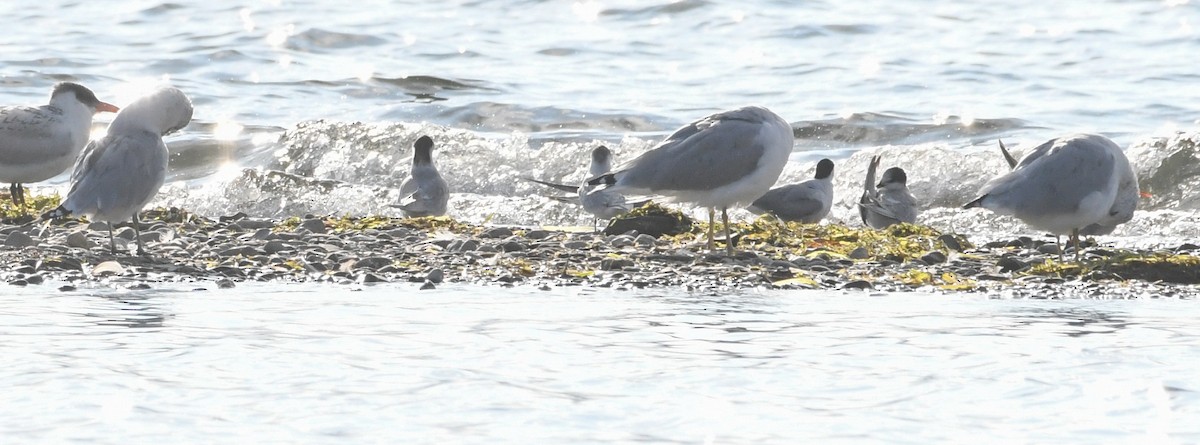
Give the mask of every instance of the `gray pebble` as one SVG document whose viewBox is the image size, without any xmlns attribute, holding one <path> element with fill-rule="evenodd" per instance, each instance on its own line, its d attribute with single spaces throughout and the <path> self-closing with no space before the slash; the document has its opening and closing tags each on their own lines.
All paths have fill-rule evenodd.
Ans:
<svg viewBox="0 0 1200 445">
<path fill-rule="evenodd" d="M 236 284 L 231 280 L 227 278 L 224 278 L 217 281 L 216 284 L 219 288 L 223 289 L 234 288 Z"/>
<path fill-rule="evenodd" d="M 391 265 L 393 261 L 389 258 L 380 256 L 374 256 L 372 257 L 363 258 L 357 261 L 355 265 L 356 268 L 364 268 L 372 270 L 377 270 L 385 266 Z"/>
<path fill-rule="evenodd" d="M 272 240 L 267 242 L 263 245 L 263 251 L 267 254 L 275 254 L 286 251 L 295 250 L 290 246 L 282 241 L 276 240 Z"/>
<path fill-rule="evenodd" d="M 29 235 L 19 231 L 14 231 L 9 233 L 5 241 L 5 245 L 9 247 L 20 248 L 28 247 L 38 245 L 37 241 L 33 240 Z"/>
<path fill-rule="evenodd" d="M 938 239 L 948 249 L 953 251 L 960 252 L 963 250 L 963 246 L 954 235 L 948 234 L 944 234 L 938 237 Z"/>
<path fill-rule="evenodd" d="M 997 261 L 997 265 L 1000 269 L 1001 272 L 1008 272 L 1021 271 L 1027 268 L 1029 265 L 1022 261 L 1010 256 L 1011 257 L 1004 257 Z"/>
<path fill-rule="evenodd" d="M 436 289 L 436 287 L 434 283 L 427 281 L 420 287 L 420 290 L 431 290 Z"/>
<path fill-rule="evenodd" d="M 88 223 L 87 230 L 92 231 L 96 231 L 107 232 L 110 227 L 108 223 L 104 222 L 97 221 L 95 222 Z"/>
<path fill-rule="evenodd" d="M 94 243 L 89 239 L 84 231 L 74 231 L 67 235 L 66 240 L 67 246 L 77 248 L 89 249 L 94 246 Z"/>
<path fill-rule="evenodd" d="M 511 237 L 513 233 L 511 229 L 504 227 L 496 227 L 489 229 L 480 234 L 480 237 L 485 238 L 506 238 Z"/>
<path fill-rule="evenodd" d="M 864 280 L 856 280 L 848 282 L 841 286 L 842 289 L 853 289 L 872 290 L 875 288 L 871 282 Z"/>
<path fill-rule="evenodd" d="M 1047 243 L 1037 247 L 1037 251 L 1044 254 L 1055 255 L 1060 254 L 1061 250 L 1059 245 L 1050 243 Z"/>
<path fill-rule="evenodd" d="M 635 243 L 634 239 L 630 236 L 626 235 L 620 235 L 612 237 L 609 241 L 610 245 L 615 248 L 620 248 L 634 245 Z"/>
<path fill-rule="evenodd" d="M 858 260 L 865 259 L 869 257 L 869 253 L 867 249 L 863 246 L 859 246 L 850 252 L 848 255 L 849 258 Z"/>
<path fill-rule="evenodd" d="M 646 247 L 650 247 L 654 246 L 658 242 L 656 238 L 650 235 L 646 234 L 639 234 L 633 241 L 639 246 Z"/>
<path fill-rule="evenodd" d="M 944 263 L 947 259 L 946 255 L 939 251 L 932 251 L 924 255 L 920 259 L 927 264 L 937 264 Z"/>
<path fill-rule="evenodd" d="M 509 240 L 502 243 L 498 246 L 501 251 L 506 252 L 512 252 L 523 251 L 528 250 L 528 246 L 521 242 L 513 240 Z"/>
<path fill-rule="evenodd" d="M 439 284 L 443 282 L 444 278 L 444 270 L 440 268 L 436 268 L 429 271 L 425 279 L 427 283 L 435 283 Z"/>
<path fill-rule="evenodd" d="M 620 270 L 629 267 L 634 266 L 635 263 L 631 260 L 619 258 L 606 258 L 600 261 L 600 268 L 603 270 Z"/>
<path fill-rule="evenodd" d="M 136 234 L 134 229 L 131 227 L 122 227 L 114 231 L 113 236 L 116 238 L 120 238 L 126 240 L 133 240 Z"/>
<path fill-rule="evenodd" d="M 250 238 L 258 240 L 263 240 L 267 239 L 271 237 L 272 233 L 271 229 L 267 228 L 261 228 L 256 231 Z"/>
<path fill-rule="evenodd" d="M 525 235 L 525 238 L 533 240 L 540 240 L 549 237 L 552 233 L 546 230 L 538 229 L 528 231 Z"/>
<path fill-rule="evenodd" d="M 326 233 L 326 228 L 324 223 L 321 219 L 313 218 L 311 219 L 305 219 L 299 224 L 298 229 L 302 229 L 307 230 L 312 233 Z"/>
</svg>

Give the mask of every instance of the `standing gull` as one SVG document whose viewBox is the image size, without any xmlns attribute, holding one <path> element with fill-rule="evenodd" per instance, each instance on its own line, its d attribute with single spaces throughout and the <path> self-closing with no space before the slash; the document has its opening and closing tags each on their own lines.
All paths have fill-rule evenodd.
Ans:
<svg viewBox="0 0 1200 445">
<path fill-rule="evenodd" d="M 447 212 L 449 189 L 447 183 L 441 176 L 432 162 L 433 139 L 428 136 L 421 136 L 414 144 L 414 153 L 410 177 L 402 184 L 400 189 L 401 199 L 400 204 L 392 206 L 400 208 L 405 217 L 441 216 Z"/>
<path fill-rule="evenodd" d="M 580 204 L 584 210 L 593 215 L 593 231 L 597 230 L 598 220 L 603 219 L 607 220 L 629 212 L 633 207 L 637 207 L 638 203 L 627 203 L 625 196 L 621 194 L 602 189 L 591 193 L 597 186 L 589 185 L 587 180 L 607 173 L 611 171 L 612 153 L 606 146 L 600 146 L 592 150 L 591 154 L 590 175 L 578 186 L 573 186 L 526 178 L 527 180 L 564 191 L 577 194 L 577 197 L 551 197 L 555 199 L 566 202 L 574 202 Z"/>
<path fill-rule="evenodd" d="M 832 177 L 834 165 L 830 159 L 823 159 L 818 162 L 814 179 L 807 180 L 799 183 L 787 185 L 772 189 L 754 201 L 747 209 L 755 214 L 771 213 L 783 221 L 790 221 L 806 223 L 818 223 L 830 212 L 833 200 L 833 192 Z"/>
<path fill-rule="evenodd" d="M 714 209 L 721 209 L 727 252 L 732 255 L 733 247 L 730 242 L 727 208 L 748 203 L 765 194 L 782 172 L 793 146 L 793 131 L 786 121 L 766 108 L 752 106 L 714 114 L 683 126 L 653 148 L 615 171 L 589 180 L 588 185 L 607 185 L 589 194 L 607 191 L 616 193 L 651 194 L 664 195 L 681 202 L 690 202 L 709 209 L 708 248 L 713 249 L 713 229 Z"/>
<path fill-rule="evenodd" d="M 1093 224 L 1105 224 L 1111 221 L 1114 206 L 1117 206 L 1122 167 L 1129 164 L 1120 148 L 1108 138 L 1091 134 L 1080 134 L 1050 140 L 1037 147 L 1023 158 L 1010 172 L 988 182 L 982 189 L 979 197 L 964 206 L 964 208 L 983 207 L 1000 214 L 1012 215 L 1034 228 L 1048 231 L 1056 235 L 1069 234 L 1075 248 L 1076 261 L 1080 257 L 1078 236 L 1081 230 Z"/>
<path fill-rule="evenodd" d="M 1117 158 L 1120 181 L 1118 185 L 1117 196 L 1107 216 L 1096 222 L 1080 230 L 1080 235 L 1106 235 L 1112 233 L 1117 226 L 1131 220 L 1137 207 L 1139 198 L 1150 196 L 1141 192 L 1136 174 L 1127 159 L 1123 154 Z M 1018 163 L 1017 159 L 1008 150 L 1000 140 L 999 142 L 1000 149 L 1011 169 L 1015 169 Z"/>
<path fill-rule="evenodd" d="M 93 115 L 98 112 L 118 112 L 117 106 L 99 101 L 92 91 L 76 83 L 63 82 L 55 85 L 52 91 L 49 104 L 37 107 L 19 106 L 0 107 L 0 182 L 11 183 L 10 191 L 14 205 L 25 206 L 22 184 L 44 181 L 58 175 L 70 168 L 89 139 Z"/>
<path fill-rule="evenodd" d="M 877 169 L 881 160 L 880 156 L 874 156 L 869 165 L 867 174 L 864 184 L 864 192 L 858 204 L 860 215 L 864 224 L 875 229 L 882 229 L 901 222 L 908 223 L 914 223 L 918 213 L 917 202 L 906 186 L 907 177 L 905 171 L 898 167 L 892 167 L 884 171 L 883 175 L 878 184 L 874 183 Z"/>
<path fill-rule="evenodd" d="M 109 223 L 110 252 L 116 253 L 112 230 L 113 223 L 132 219 L 137 241 L 137 255 L 145 255 L 138 215 L 142 208 L 152 200 L 164 182 L 168 167 L 168 150 L 161 137 L 185 127 L 190 121 L 193 113 L 192 104 L 185 94 L 176 88 L 162 88 L 138 99 L 120 111 L 109 126 L 104 137 L 90 143 L 76 165 L 72 175 L 72 186 L 61 206 L 43 215 L 42 219 L 59 218 L 71 215 L 82 216 Z"/>
</svg>

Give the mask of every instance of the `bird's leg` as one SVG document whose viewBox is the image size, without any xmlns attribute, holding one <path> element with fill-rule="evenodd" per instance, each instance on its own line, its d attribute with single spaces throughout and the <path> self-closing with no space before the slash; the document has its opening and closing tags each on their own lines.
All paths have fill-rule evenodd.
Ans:
<svg viewBox="0 0 1200 445">
<path fill-rule="evenodd" d="M 108 221 L 108 232 L 110 244 L 110 250 L 111 254 L 116 255 L 117 251 L 115 247 L 115 243 L 113 233 L 112 223 Z"/>
<path fill-rule="evenodd" d="M 23 186 L 18 183 L 12 183 L 10 186 L 10 197 L 14 205 L 21 208 L 23 212 L 21 213 L 27 213 L 27 209 L 25 209 L 25 203 L 23 191 Z"/>
<path fill-rule="evenodd" d="M 1079 229 L 1072 229 L 1071 238 L 1072 239 L 1075 251 L 1075 261 L 1078 263 L 1080 260 Z"/>
<path fill-rule="evenodd" d="M 712 250 L 715 248 L 714 243 L 714 228 L 713 230 L 715 215 L 715 208 L 708 208 L 709 218 L 709 222 L 707 234 L 707 249 Z"/>
<path fill-rule="evenodd" d="M 137 255 L 141 256 L 145 255 L 145 251 L 142 239 L 140 235 L 140 224 L 138 215 L 135 211 L 132 218 L 134 227 L 137 244 Z"/>
<path fill-rule="evenodd" d="M 730 234 L 729 222 L 727 214 L 727 209 L 723 207 L 722 210 L 722 217 L 724 229 L 724 233 L 727 253 L 729 256 L 733 256 L 734 250 L 732 240 Z"/>
</svg>

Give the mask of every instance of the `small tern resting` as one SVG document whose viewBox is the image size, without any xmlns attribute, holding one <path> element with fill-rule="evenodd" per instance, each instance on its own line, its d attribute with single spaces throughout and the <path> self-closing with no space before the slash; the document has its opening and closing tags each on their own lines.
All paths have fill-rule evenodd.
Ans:
<svg viewBox="0 0 1200 445">
<path fill-rule="evenodd" d="M 818 223 L 830 212 L 833 200 L 833 191 L 832 176 L 834 168 L 833 162 L 828 159 L 822 159 L 817 163 L 815 178 L 798 183 L 786 185 L 772 189 L 753 202 L 747 209 L 755 214 L 771 213 L 783 221 L 809 223 Z"/>
<path fill-rule="evenodd" d="M 593 215 L 593 230 L 597 229 L 598 220 L 603 219 L 607 220 L 629 212 L 633 208 L 643 203 L 628 203 L 623 195 L 606 190 L 596 190 L 593 194 L 592 192 L 597 186 L 589 185 L 586 179 L 578 186 L 573 186 L 526 178 L 526 180 L 548 186 L 560 190 L 576 194 L 576 197 L 550 197 L 554 199 L 565 202 L 571 202 L 582 205 L 583 209 Z M 612 155 L 610 150 L 605 146 L 599 146 L 591 151 L 591 161 L 588 178 L 593 178 L 608 173 L 611 169 Z"/>
<path fill-rule="evenodd" d="M 446 214 L 449 194 L 449 186 L 441 176 L 432 161 L 433 140 L 428 136 L 421 136 L 414 144 L 414 154 L 410 176 L 400 187 L 401 199 L 400 204 L 392 206 L 400 208 L 405 217 L 441 216 Z"/>
<path fill-rule="evenodd" d="M 875 185 L 875 174 L 881 160 L 880 156 L 874 156 L 869 165 L 864 187 L 864 192 L 858 204 L 860 215 L 864 224 L 875 229 L 882 229 L 898 223 L 915 223 L 918 213 L 918 207 L 915 199 L 906 186 L 907 176 L 904 170 L 898 167 L 892 167 L 885 170 L 879 182 Z"/>
</svg>

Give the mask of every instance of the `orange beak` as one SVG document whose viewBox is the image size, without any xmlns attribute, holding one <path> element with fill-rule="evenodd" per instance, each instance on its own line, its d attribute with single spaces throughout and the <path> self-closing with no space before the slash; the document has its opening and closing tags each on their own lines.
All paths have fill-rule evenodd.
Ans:
<svg viewBox="0 0 1200 445">
<path fill-rule="evenodd" d="M 1143 192 L 1145 191 L 1139 193 L 1142 198 L 1150 198 L 1153 196 L 1148 192 Z"/>
<path fill-rule="evenodd" d="M 119 111 L 119 108 L 114 105 L 107 103 L 103 102 L 99 102 L 99 103 L 96 107 L 96 112 L 110 112 L 115 113 Z"/>
</svg>

